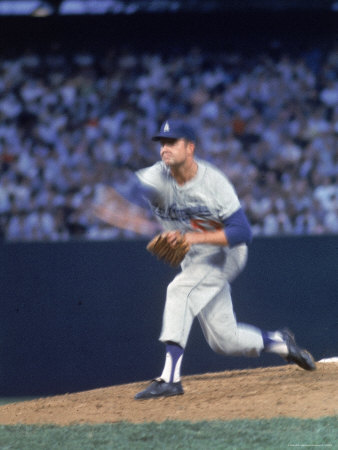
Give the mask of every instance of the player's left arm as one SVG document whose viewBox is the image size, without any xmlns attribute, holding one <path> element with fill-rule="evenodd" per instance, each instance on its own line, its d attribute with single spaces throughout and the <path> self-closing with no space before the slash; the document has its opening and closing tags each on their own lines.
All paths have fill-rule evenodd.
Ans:
<svg viewBox="0 0 338 450">
<path fill-rule="evenodd" d="M 198 244 L 207 244 L 225 246 L 233 247 L 242 243 L 249 244 L 252 239 L 252 231 L 248 220 L 243 209 L 240 208 L 223 221 L 224 227 L 216 230 L 200 232 L 186 232 L 185 237 L 186 241 L 191 245 Z"/>
</svg>

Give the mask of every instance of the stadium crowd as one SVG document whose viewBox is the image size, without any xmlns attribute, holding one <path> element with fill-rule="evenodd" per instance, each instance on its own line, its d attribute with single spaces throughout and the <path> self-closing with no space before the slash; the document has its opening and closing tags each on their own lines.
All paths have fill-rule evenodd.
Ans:
<svg viewBox="0 0 338 450">
<path fill-rule="evenodd" d="M 266 236 L 280 234 L 308 235 L 338 232 L 338 48 L 334 46 L 328 49 L 296 54 L 282 49 L 277 56 L 264 52 L 247 56 L 238 51 L 203 52 L 199 47 L 165 56 L 156 52 L 139 53 L 111 48 L 100 58 L 91 51 L 68 54 L 52 50 L 44 55 L 29 51 L 16 58 L 0 58 L 0 226 L 2 238 L 8 241 L 135 238 L 135 233 L 114 228 L 97 219 L 93 213 L 93 205 L 104 201 L 105 186 L 109 185 L 128 196 L 132 190 L 130 172 L 159 160 L 158 144 L 152 144 L 149 138 L 166 116 L 187 118 L 198 132 L 197 155 L 214 163 L 225 172 L 234 184 L 253 227 L 254 234 Z"/>
</svg>

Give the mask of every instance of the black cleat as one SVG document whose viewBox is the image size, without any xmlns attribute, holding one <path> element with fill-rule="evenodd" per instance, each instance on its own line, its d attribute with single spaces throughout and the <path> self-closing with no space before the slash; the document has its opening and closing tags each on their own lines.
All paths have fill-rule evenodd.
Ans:
<svg viewBox="0 0 338 450">
<path fill-rule="evenodd" d="M 150 385 L 144 390 L 136 394 L 134 398 L 137 399 L 147 399 L 161 397 L 166 397 L 184 394 L 184 391 L 181 382 L 172 382 L 168 383 L 163 380 L 159 378 L 152 381 Z"/>
<path fill-rule="evenodd" d="M 285 358 L 287 362 L 291 362 L 295 363 L 303 369 L 311 371 L 316 369 L 315 361 L 311 354 L 307 350 L 299 348 L 295 341 L 293 333 L 289 329 L 285 329 L 280 331 L 283 339 L 287 346 L 289 354 Z"/>
</svg>

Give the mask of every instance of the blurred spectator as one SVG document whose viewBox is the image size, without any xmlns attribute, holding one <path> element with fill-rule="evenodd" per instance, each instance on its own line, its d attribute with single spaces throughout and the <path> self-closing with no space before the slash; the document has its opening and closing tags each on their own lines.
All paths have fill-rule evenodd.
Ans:
<svg viewBox="0 0 338 450">
<path fill-rule="evenodd" d="M 154 163 L 158 158 L 158 150 L 148 138 L 166 116 L 190 116 L 192 125 L 199 128 L 200 141 L 196 153 L 219 166 L 234 183 L 253 226 L 255 235 L 338 233 L 338 86 L 337 82 L 338 68 L 337 48 L 325 49 L 313 48 L 297 55 L 281 48 L 280 57 L 274 60 L 263 51 L 250 57 L 244 56 L 240 51 L 205 53 L 197 46 L 165 57 L 157 52 L 138 53 L 126 48 L 119 50 L 110 47 L 101 59 L 89 51 L 64 55 L 56 43 L 48 54 L 41 56 L 30 49 L 17 59 L 0 59 L 0 231 L 2 238 L 9 240 L 45 240 L 134 238 L 133 233 L 115 229 L 99 221 L 92 215 L 92 205 L 102 197 L 102 187 L 110 183 L 121 193 L 128 196 L 132 193 L 130 171 Z"/>
</svg>

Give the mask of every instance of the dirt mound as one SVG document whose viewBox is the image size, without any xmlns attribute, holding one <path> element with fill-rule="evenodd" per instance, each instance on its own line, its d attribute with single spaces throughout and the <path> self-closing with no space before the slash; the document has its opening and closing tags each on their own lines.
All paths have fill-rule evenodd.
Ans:
<svg viewBox="0 0 338 450">
<path fill-rule="evenodd" d="M 144 422 L 161 422 L 167 420 L 179 420 L 200 421 L 204 420 L 259 419 L 286 416 L 284 417 L 314 418 L 337 415 L 338 411 L 337 391 L 338 379 L 338 363 L 319 363 L 317 371 L 307 372 L 293 365 L 247 370 L 238 370 L 182 377 L 185 395 L 169 398 L 163 398 L 139 401 L 134 400 L 134 395 L 146 386 L 146 382 L 115 386 L 76 393 L 5 405 L 0 408 L 0 424 L 41 424 L 50 423 L 62 425 L 85 423 L 108 423 L 126 421 L 135 423 Z"/>
</svg>

